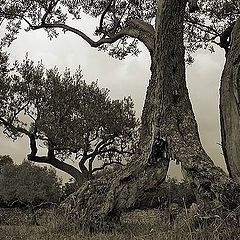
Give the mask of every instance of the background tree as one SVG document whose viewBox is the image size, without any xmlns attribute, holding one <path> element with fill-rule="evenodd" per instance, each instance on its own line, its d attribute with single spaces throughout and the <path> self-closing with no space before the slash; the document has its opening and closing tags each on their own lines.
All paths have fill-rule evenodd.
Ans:
<svg viewBox="0 0 240 240">
<path fill-rule="evenodd" d="M 59 200 L 62 193 L 61 188 L 61 182 L 56 175 L 56 171 L 49 169 L 36 166 L 29 162 L 25 161 L 21 165 L 8 164 L 3 166 L 1 171 L 0 178 L 0 195 L 2 199 L 10 205 L 17 203 L 26 207 L 31 211 L 33 219 L 32 219 L 34 224 L 38 224 L 34 213 L 34 209 L 39 206 L 44 204 L 55 203 L 59 203 Z"/>
<path fill-rule="evenodd" d="M 35 67 L 32 61 L 27 59 L 21 63 L 15 63 L 11 73 L 0 81 L 2 85 L 2 98 L 0 122 L 4 127 L 4 132 L 13 138 L 25 135 L 29 137 L 30 142 L 31 152 L 28 156 L 28 160 L 35 162 L 49 164 L 71 175 L 78 182 L 91 178 L 93 173 L 111 164 L 124 164 L 123 158 L 125 159 L 134 152 L 137 133 L 138 122 L 135 116 L 134 106 L 131 98 L 129 97 L 122 100 L 110 100 L 108 89 L 100 89 L 95 81 L 88 85 L 82 78 L 80 68 L 72 76 L 68 69 L 61 75 L 57 69 L 45 70 L 41 62 Z M 48 156 L 37 157 L 38 146 L 42 142 L 48 150 Z M 64 161 L 73 157 L 80 167 L 76 168 Z M 93 166 L 97 159 L 98 163 Z"/>
<path fill-rule="evenodd" d="M 13 165 L 14 163 L 12 158 L 8 155 L 2 155 L 4 156 L 0 156 L 0 174 L 2 169 L 5 165 Z M 1 196 L 0 197 L 0 207 L 6 207 L 7 205 L 4 200 L 3 200 Z"/>
<path fill-rule="evenodd" d="M 0 156 L 0 172 L 3 166 L 4 167 L 6 165 L 12 165 L 14 163 L 12 158 L 8 155 L 2 155 L 4 156 Z"/>
<path fill-rule="evenodd" d="M 29 30 L 46 29 L 50 37 L 57 35 L 57 28 L 74 33 L 80 36 L 93 47 L 99 47 L 103 50 L 108 50 L 110 54 L 115 57 L 124 58 L 128 53 L 136 54 L 136 39 L 144 43 L 150 53 L 151 59 L 151 70 L 152 74 L 149 84 L 142 116 L 142 122 L 139 153 L 124 171 L 115 175 L 114 180 L 110 183 L 103 179 L 98 182 L 92 181 L 85 184 L 75 195 L 75 200 L 67 204 L 81 214 L 78 218 L 83 225 L 97 227 L 101 226 L 109 227 L 109 222 L 118 219 L 120 212 L 133 207 L 136 200 L 147 190 L 162 182 L 166 175 L 170 159 L 180 161 L 185 177 L 190 181 L 202 200 L 215 200 L 230 208 L 239 205 L 239 186 L 232 181 L 224 172 L 215 166 L 202 147 L 199 137 L 198 131 L 186 85 L 184 60 L 185 52 L 183 43 L 185 22 L 185 39 L 191 39 L 190 34 L 194 33 L 193 39 L 197 39 L 186 46 L 190 51 L 201 47 L 212 38 L 208 35 L 198 33 L 206 33 L 209 26 L 202 24 L 201 19 L 193 24 L 185 20 L 192 10 L 196 10 L 196 1 L 189 1 L 188 8 L 190 12 L 186 11 L 186 1 L 175 0 L 143 1 L 103 1 L 37 1 L 23 1 L 17 5 L 13 3 L 2 7 L 3 16 L 10 20 L 8 27 L 14 33 L 18 32 L 21 20 L 27 22 Z M 80 30 L 67 25 L 68 14 L 72 14 L 75 18 L 79 18 L 82 11 L 94 17 L 100 17 L 99 25 L 96 30 L 99 40 L 94 41 Z M 158 161 L 151 161 L 152 152 L 159 137 L 167 146 L 168 157 L 158 156 Z M 204 12 L 211 17 L 211 10 L 210 6 L 215 7 L 216 0 L 207 1 L 201 1 L 203 7 L 207 6 Z M 4 43 L 10 42 L 15 34 L 10 34 L 4 39 Z M 194 25 L 196 31 L 187 31 L 189 25 Z M 167 149 L 158 149 L 159 154 Z M 135 40 L 130 41 L 129 36 Z M 233 18 L 238 16 L 237 12 Z M 150 25 L 154 22 L 155 26 Z"/>
</svg>

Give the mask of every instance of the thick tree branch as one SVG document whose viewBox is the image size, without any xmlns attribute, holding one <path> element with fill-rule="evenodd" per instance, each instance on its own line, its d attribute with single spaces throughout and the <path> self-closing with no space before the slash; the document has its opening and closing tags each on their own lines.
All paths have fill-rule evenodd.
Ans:
<svg viewBox="0 0 240 240">
<path fill-rule="evenodd" d="M 125 31 L 127 36 L 129 36 L 137 39 L 143 43 L 147 47 L 151 54 L 154 50 L 155 40 L 155 31 L 152 25 L 138 19 L 134 19 L 127 22 L 127 27 L 121 31 Z"/>
<path fill-rule="evenodd" d="M 35 156 L 31 158 L 28 155 L 28 160 L 34 162 L 39 163 L 43 163 L 52 165 L 54 167 L 67 173 L 71 176 L 79 183 L 83 182 L 85 180 L 82 173 L 79 170 L 72 166 L 66 163 L 55 158 L 54 159 L 50 159 L 46 156 Z"/>
<path fill-rule="evenodd" d="M 45 28 L 45 29 L 58 28 L 65 30 L 63 31 L 68 31 L 76 34 L 86 41 L 91 47 L 98 47 L 104 44 L 110 44 L 115 42 L 121 38 L 125 36 L 127 36 L 135 38 L 144 43 L 147 48 L 152 51 L 153 51 L 154 47 L 154 43 L 155 33 L 154 28 L 149 24 L 137 19 L 132 20 L 128 21 L 127 26 L 115 34 L 111 34 L 110 36 L 101 38 L 100 40 L 96 41 L 93 40 L 89 37 L 83 32 L 77 29 L 62 23 L 43 23 L 40 25 L 36 26 L 32 25 L 28 22 L 29 25 L 32 30 L 35 30 Z"/>
<path fill-rule="evenodd" d="M 84 175 L 85 176 L 87 177 L 85 178 L 89 178 L 91 175 L 91 171 L 89 171 L 85 165 L 86 162 L 89 158 L 87 154 L 87 150 L 86 152 L 84 149 L 83 156 L 80 160 L 79 163 L 79 167 L 81 171 Z"/>
<path fill-rule="evenodd" d="M 122 31 L 117 34 L 114 35 L 110 38 L 101 38 L 100 40 L 96 41 L 94 41 L 84 33 L 81 31 L 77 29 L 72 27 L 65 24 L 58 23 L 48 24 L 45 23 L 38 26 L 34 26 L 32 25 L 30 26 L 32 30 L 35 30 L 45 28 L 45 29 L 58 28 L 62 29 L 66 31 L 69 31 L 76 34 L 82 38 L 92 47 L 98 47 L 103 44 L 109 43 L 110 44 L 118 40 L 124 36 L 126 35 L 126 31 Z"/>
<path fill-rule="evenodd" d="M 49 164 L 57 168 L 58 169 L 63 171 L 74 177 L 76 181 L 80 183 L 81 182 L 84 180 L 84 177 L 80 171 L 74 167 L 64 162 L 57 159 L 54 154 L 54 150 L 50 147 L 48 152 L 48 156 L 36 156 L 37 152 L 37 148 L 35 136 L 34 134 L 31 134 L 27 136 L 29 136 L 31 152 L 28 156 L 28 160 L 33 162 Z"/>
<path fill-rule="evenodd" d="M 29 155 L 28 156 L 28 160 L 31 161 L 39 163 L 44 163 L 49 164 L 67 173 L 76 179 L 77 182 L 82 182 L 84 179 L 84 177 L 80 171 L 74 167 L 66 163 L 55 158 L 54 152 L 54 148 L 49 148 L 48 155 L 49 156 L 36 156 L 38 150 L 37 149 L 36 139 L 35 134 L 33 134 L 27 130 L 21 127 L 17 127 L 7 121 L 1 117 L 0 118 L 0 124 L 2 124 L 7 128 L 14 132 L 16 132 L 24 134 L 29 137 L 30 143 L 30 147 L 31 151 Z"/>
</svg>

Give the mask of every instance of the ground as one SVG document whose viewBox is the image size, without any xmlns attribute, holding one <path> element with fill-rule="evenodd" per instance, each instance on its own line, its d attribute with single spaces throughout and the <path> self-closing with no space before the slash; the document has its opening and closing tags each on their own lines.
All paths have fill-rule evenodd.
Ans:
<svg viewBox="0 0 240 240">
<path fill-rule="evenodd" d="M 234 240 L 240 239 L 240 234 L 239 223 L 235 218 L 234 211 L 227 214 L 224 219 L 218 216 L 210 220 L 209 218 L 197 220 L 197 211 L 190 209 L 178 209 L 174 205 L 173 207 L 163 210 L 156 209 L 154 210 L 136 210 L 123 215 L 121 226 L 110 233 L 105 233 L 91 234 L 84 232 L 78 228 L 77 223 L 66 223 L 64 217 L 56 210 L 38 210 L 37 215 L 40 226 L 33 226 L 28 223 L 29 219 L 28 214 L 18 209 L 0 209 L 1 224 L 0 225 L 0 240 L 73 240 L 129 240 L 184 240 L 182 239 L 199 240 L 207 239 L 212 240 Z"/>
</svg>

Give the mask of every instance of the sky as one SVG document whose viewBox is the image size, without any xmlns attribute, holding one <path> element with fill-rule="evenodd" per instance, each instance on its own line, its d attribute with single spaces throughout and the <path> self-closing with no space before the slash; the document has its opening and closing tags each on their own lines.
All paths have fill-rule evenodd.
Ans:
<svg viewBox="0 0 240 240">
<path fill-rule="evenodd" d="M 48 39 L 46 33 L 42 30 L 29 32 L 21 31 L 17 38 L 7 50 L 10 54 L 10 58 L 11 62 L 24 59 L 27 53 L 29 58 L 35 61 L 41 60 L 48 69 L 57 66 L 61 72 L 67 67 L 73 71 L 80 66 L 85 80 L 90 83 L 97 80 L 100 87 L 107 88 L 110 90 L 110 96 L 114 99 L 119 99 L 130 95 L 134 100 L 137 117 L 140 117 L 145 97 L 146 90 L 150 76 L 150 59 L 148 51 L 140 43 L 139 47 L 142 51 L 138 57 L 129 56 L 124 60 L 118 60 L 114 59 L 107 54 L 91 47 L 83 40 L 79 37 L 71 33 L 61 33 L 58 38 L 51 40 Z M 203 50 L 198 51 L 194 56 L 195 58 L 193 65 L 187 67 L 187 82 L 194 111 L 198 125 L 203 146 L 216 165 L 226 169 L 220 145 L 221 141 L 220 135 L 219 110 L 219 89 L 221 74 L 224 64 L 224 54 L 223 50 L 216 48 L 216 52 L 212 54 Z M 13 142 L 0 132 L 0 155 L 10 155 L 16 163 L 20 163 L 26 157 L 29 152 L 29 144 L 27 138 L 23 138 Z M 81 29 L 90 36 L 94 31 L 95 22 L 88 17 L 85 17 L 81 22 Z M 180 173 L 179 167 L 176 167 L 172 162 L 170 173 L 172 176 L 179 177 Z M 67 175 L 59 174 L 65 178 Z"/>
</svg>

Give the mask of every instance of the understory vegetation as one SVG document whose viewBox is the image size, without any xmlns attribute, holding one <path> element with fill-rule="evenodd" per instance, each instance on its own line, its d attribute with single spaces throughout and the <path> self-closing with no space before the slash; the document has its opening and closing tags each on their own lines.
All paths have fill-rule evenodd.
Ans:
<svg viewBox="0 0 240 240">
<path fill-rule="evenodd" d="M 39 226 L 32 225 L 28 224 L 29 217 L 28 213 L 18 209 L 1 209 L 0 214 L 3 221 L 5 217 L 5 222 L 1 222 L 0 231 L 0 240 L 20 239 L 33 240 L 40 239 L 44 240 L 51 239 L 67 240 L 78 239 L 95 239 L 110 240 L 137 239 L 141 240 L 156 239 L 174 239 L 178 240 L 185 239 L 209 239 L 213 240 L 226 239 L 239 239 L 240 230 L 239 228 L 238 209 L 231 212 L 222 212 L 222 214 L 209 216 L 206 212 L 201 215 L 198 211 L 199 209 L 194 205 L 190 208 L 178 208 L 174 205 L 163 209 L 154 209 L 137 210 L 124 214 L 122 217 L 120 226 L 111 232 L 105 233 L 91 234 L 83 231 L 79 226 L 77 221 L 66 224 L 66 217 L 56 209 L 39 209 L 37 212 Z"/>
<path fill-rule="evenodd" d="M 164 239 L 168 240 L 195 239 L 203 240 L 207 239 L 211 240 L 228 239 L 239 239 L 240 231 L 240 210 L 238 207 L 232 211 L 227 210 L 220 206 L 216 206 L 212 203 L 210 204 L 202 203 L 198 205 L 195 202 L 196 200 L 190 186 L 186 181 L 180 182 L 172 178 L 168 178 L 159 188 L 148 192 L 141 198 L 137 204 L 136 209 L 123 214 L 121 218 L 121 223 L 115 229 L 110 232 L 104 233 L 90 233 L 85 231 L 80 227 L 78 219 L 69 221 L 65 214 L 57 204 L 51 207 L 47 206 L 41 206 L 35 209 L 35 216 L 37 224 L 32 222 L 32 212 L 27 208 L 21 205 L 12 207 L 2 205 L 0 209 L 0 240 L 20 239 L 31 240 L 50 240 L 54 239 L 65 240 L 79 239 L 100 240 L 115 240 L 132 239 L 147 240 Z M 62 189 L 62 194 L 65 198 L 71 193 L 70 189 L 74 190 L 75 182 L 68 182 Z"/>
</svg>

